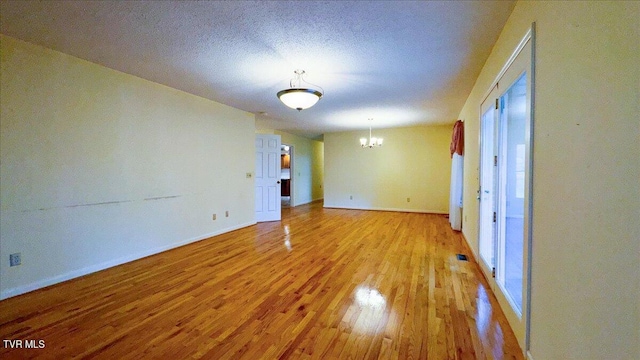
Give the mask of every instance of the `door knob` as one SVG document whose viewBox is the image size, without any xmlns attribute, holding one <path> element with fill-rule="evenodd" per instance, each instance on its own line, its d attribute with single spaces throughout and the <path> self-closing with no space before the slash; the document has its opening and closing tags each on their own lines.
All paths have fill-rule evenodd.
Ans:
<svg viewBox="0 0 640 360">
<path fill-rule="evenodd" d="M 279 180 L 278 179 L 277 184 L 280 184 L 282 182 Z"/>
</svg>

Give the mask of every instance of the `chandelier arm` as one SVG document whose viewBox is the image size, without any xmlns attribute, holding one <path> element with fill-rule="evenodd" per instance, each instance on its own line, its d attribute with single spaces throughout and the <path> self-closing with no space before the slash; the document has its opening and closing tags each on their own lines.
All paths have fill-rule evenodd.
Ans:
<svg viewBox="0 0 640 360">
<path fill-rule="evenodd" d="M 323 88 L 320 86 L 309 82 L 304 79 L 304 71 L 300 76 L 301 81 L 306 83 L 310 85 L 315 87 L 320 88 L 320 92 L 324 95 L 325 92 Z"/>
<path fill-rule="evenodd" d="M 303 81 L 310 85 L 314 87 L 315 87 L 319 88 L 321 93 L 324 95 L 325 91 L 324 90 L 321 86 L 307 82 L 308 81 Z"/>
</svg>

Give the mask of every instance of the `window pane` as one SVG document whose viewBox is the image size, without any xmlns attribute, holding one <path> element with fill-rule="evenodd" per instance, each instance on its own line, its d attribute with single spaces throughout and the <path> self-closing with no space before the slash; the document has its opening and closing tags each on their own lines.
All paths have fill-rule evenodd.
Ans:
<svg viewBox="0 0 640 360">
<path fill-rule="evenodd" d="M 500 242 L 502 246 L 503 263 L 502 284 L 518 311 L 522 311 L 523 250 L 524 246 L 524 204 L 525 182 L 525 128 L 527 120 L 526 105 L 526 76 L 524 73 L 506 92 L 501 98 L 502 107 L 501 111 L 502 137 L 504 142 L 501 171 L 503 171 L 501 178 L 503 182 L 504 198 L 502 202 L 503 210 L 500 221 L 501 231 L 503 238 Z"/>
</svg>

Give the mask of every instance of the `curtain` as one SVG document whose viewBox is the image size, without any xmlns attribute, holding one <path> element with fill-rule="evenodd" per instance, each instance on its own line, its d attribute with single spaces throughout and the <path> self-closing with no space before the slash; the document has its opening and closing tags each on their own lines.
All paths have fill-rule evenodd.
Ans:
<svg viewBox="0 0 640 360">
<path fill-rule="evenodd" d="M 462 227 L 463 181 L 464 127 L 463 121 L 459 120 L 454 125 L 450 149 L 452 161 L 451 174 L 450 199 L 449 206 L 449 219 L 452 229 L 460 231 Z"/>
</svg>

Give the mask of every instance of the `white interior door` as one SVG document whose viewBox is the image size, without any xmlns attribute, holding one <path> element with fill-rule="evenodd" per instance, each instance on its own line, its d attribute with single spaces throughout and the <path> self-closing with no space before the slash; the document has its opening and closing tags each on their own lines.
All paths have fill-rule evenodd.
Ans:
<svg viewBox="0 0 640 360">
<path fill-rule="evenodd" d="M 272 135 L 258 134 L 255 141 L 256 153 L 255 195 L 255 210 L 257 222 L 276 221 L 281 220 L 281 139 L 280 135 Z"/>
</svg>

